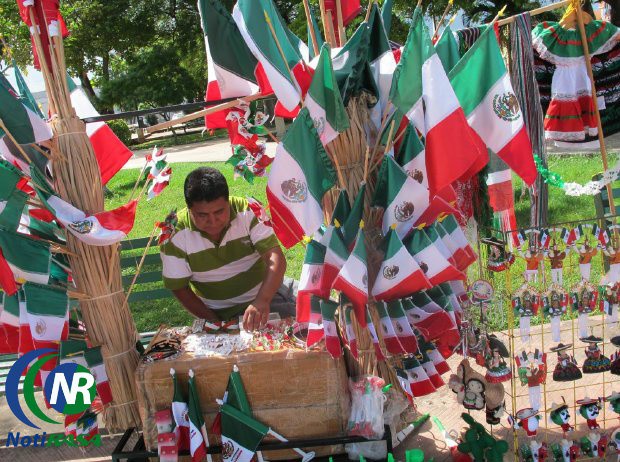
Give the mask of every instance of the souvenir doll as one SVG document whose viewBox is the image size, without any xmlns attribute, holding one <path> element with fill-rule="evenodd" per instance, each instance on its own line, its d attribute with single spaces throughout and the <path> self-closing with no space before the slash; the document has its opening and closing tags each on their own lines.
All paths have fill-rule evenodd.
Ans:
<svg viewBox="0 0 620 462">
<path fill-rule="evenodd" d="M 580 453 L 580 447 L 574 441 L 570 440 L 563 439 L 558 443 L 556 443 L 551 446 L 553 457 L 554 462 L 572 462 L 576 461 Z"/>
<path fill-rule="evenodd" d="M 531 317 L 536 315 L 538 311 L 540 303 L 540 297 L 534 288 L 530 286 L 526 283 L 515 292 L 512 298 L 512 306 L 516 317 L 519 316 L 520 322 L 520 331 L 522 343 L 525 343 L 529 341 L 530 331 L 530 321 Z"/>
<path fill-rule="evenodd" d="M 535 440 L 531 440 L 529 445 L 524 445 L 520 446 L 521 457 L 524 462 L 541 462 L 545 461 L 548 455 L 547 444 L 544 442 L 541 443 Z"/>
<path fill-rule="evenodd" d="M 580 272 L 582 280 L 588 281 L 590 280 L 591 264 L 592 258 L 597 255 L 598 251 L 596 247 L 591 246 L 586 235 L 586 239 L 582 246 L 578 247 L 577 244 L 574 244 L 575 251 L 579 254 L 579 264 Z"/>
<path fill-rule="evenodd" d="M 609 270 L 607 274 L 603 277 L 602 284 L 614 284 L 620 282 L 620 248 L 617 243 L 617 239 L 614 235 L 611 244 L 603 248 L 603 254 L 608 258 L 609 262 Z"/>
<path fill-rule="evenodd" d="M 609 409 L 615 413 L 620 415 L 620 393 L 616 392 L 613 392 L 610 396 L 606 397 L 605 400 L 606 401 L 610 403 Z"/>
<path fill-rule="evenodd" d="M 561 286 L 563 283 L 563 267 L 564 261 L 568 254 L 569 248 L 564 251 L 560 250 L 554 239 L 551 249 L 547 253 L 547 257 L 550 263 L 552 283 L 558 284 Z"/>
<path fill-rule="evenodd" d="M 509 381 L 512 376 L 510 368 L 508 367 L 504 358 L 510 357 L 507 347 L 494 335 L 490 335 L 483 335 L 485 346 L 476 356 L 476 360 L 477 364 L 486 367 L 487 371 L 485 375 L 485 380 L 490 383 L 497 383 Z"/>
<path fill-rule="evenodd" d="M 581 438 L 581 453 L 585 456 L 592 458 L 604 458 L 606 451 L 607 447 L 608 439 L 607 435 L 596 432 L 590 432 L 585 436 Z"/>
<path fill-rule="evenodd" d="M 495 272 L 501 272 L 509 268 L 514 263 L 515 259 L 514 255 L 506 250 L 504 243 L 495 238 L 491 238 L 483 241 L 489 245 L 488 254 L 488 270 Z"/>
<path fill-rule="evenodd" d="M 599 288 L 599 296 L 600 302 L 599 307 L 602 312 L 605 313 L 605 321 L 608 328 L 613 328 L 618 321 L 618 305 L 620 302 L 620 283 L 616 282 L 601 285 Z"/>
<path fill-rule="evenodd" d="M 555 424 L 560 426 L 565 434 L 574 430 L 574 427 L 570 425 L 570 419 L 571 417 L 568 406 L 565 402 L 560 404 L 553 403 L 551 408 L 547 412 L 549 413 L 551 422 Z"/>
<path fill-rule="evenodd" d="M 569 354 L 567 350 L 571 349 L 572 344 L 565 345 L 561 343 L 556 346 L 549 349 L 552 352 L 556 352 L 558 356 L 558 361 L 553 373 L 553 381 L 564 382 L 573 381 L 582 378 L 582 374 L 573 356 Z"/>
<path fill-rule="evenodd" d="M 617 459 L 615 460 L 620 460 L 620 429 L 616 429 L 612 434 L 611 439 L 609 443 L 608 451 L 612 451 L 617 455 Z"/>
<path fill-rule="evenodd" d="M 582 368 L 582 373 L 587 374 L 609 371 L 611 367 L 610 359 L 603 355 L 602 351 L 599 348 L 597 344 L 603 342 L 602 338 L 591 335 L 588 337 L 580 339 L 583 343 L 589 343 L 585 350 L 586 356 Z"/>
<path fill-rule="evenodd" d="M 536 245 L 531 242 L 526 252 L 519 252 L 521 257 L 526 261 L 526 269 L 524 275 L 526 282 L 531 282 L 536 283 L 540 264 L 544 257 L 543 252 L 536 248 Z"/>
<path fill-rule="evenodd" d="M 601 409 L 600 400 L 598 399 L 592 399 L 587 397 L 576 401 L 576 404 L 580 406 L 579 409 L 579 413 L 582 417 L 586 419 L 589 430 L 594 430 L 600 428 L 600 427 L 596 420 L 599 415 Z"/>
<path fill-rule="evenodd" d="M 617 351 L 611 354 L 610 357 L 610 370 L 611 374 L 618 375 L 620 375 L 620 350 L 617 350 Z M 613 340 L 612 338 L 612 342 L 613 344 Z"/>
<path fill-rule="evenodd" d="M 516 430 L 517 429 L 521 428 L 525 431 L 527 436 L 531 438 L 536 436 L 539 425 L 539 421 L 541 417 L 538 414 L 538 410 L 531 408 L 525 408 L 518 411 L 516 415 L 516 422 L 514 426 Z"/>
<path fill-rule="evenodd" d="M 531 407 L 537 411 L 540 409 L 541 391 L 540 385 L 545 383 L 547 367 L 546 362 L 546 353 L 542 353 L 537 349 L 533 352 L 526 353 L 524 350 L 520 355 L 515 357 L 515 359 L 518 369 L 519 378 L 523 386 L 527 384 Z"/>
<path fill-rule="evenodd" d="M 588 334 L 588 316 L 596 309 L 597 305 L 598 293 L 595 287 L 587 281 L 583 280 L 571 288 L 571 302 L 573 311 L 578 311 L 578 334 L 580 338 L 586 337 Z"/>
<path fill-rule="evenodd" d="M 567 293 L 559 284 L 552 284 L 542 297 L 543 310 L 545 315 L 550 317 L 552 340 L 555 342 L 559 342 L 561 337 L 560 324 L 561 316 L 566 313 L 569 298 Z"/>
</svg>

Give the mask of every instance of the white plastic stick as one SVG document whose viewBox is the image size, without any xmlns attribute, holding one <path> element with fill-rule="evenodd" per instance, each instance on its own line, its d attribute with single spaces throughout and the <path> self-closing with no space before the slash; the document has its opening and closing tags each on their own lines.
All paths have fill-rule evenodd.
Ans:
<svg viewBox="0 0 620 462">
<path fill-rule="evenodd" d="M 302 462 L 308 462 L 314 458 L 315 456 L 315 452 L 306 452 L 298 448 L 293 448 L 294 451 L 298 454 L 302 456 Z M 268 432 L 271 436 L 273 436 L 277 439 L 282 442 L 288 442 L 288 440 L 283 436 L 279 434 L 272 429 L 270 428 Z"/>
</svg>

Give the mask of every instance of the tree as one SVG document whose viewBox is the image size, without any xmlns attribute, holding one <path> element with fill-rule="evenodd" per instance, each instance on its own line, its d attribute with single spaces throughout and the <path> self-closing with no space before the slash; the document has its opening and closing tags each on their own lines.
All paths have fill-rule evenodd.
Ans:
<svg viewBox="0 0 620 462">
<path fill-rule="evenodd" d="M 30 41 L 30 37 L 28 29 L 20 20 L 17 4 L 14 0 L 0 0 L 0 37 L 6 45 L 6 48 L 0 41 L 0 60 L 4 61 L 5 67 L 11 64 L 11 58 L 14 58 L 17 63 L 20 67 L 24 68 L 32 61 Z M 0 65 L 0 72 L 4 67 Z"/>
</svg>

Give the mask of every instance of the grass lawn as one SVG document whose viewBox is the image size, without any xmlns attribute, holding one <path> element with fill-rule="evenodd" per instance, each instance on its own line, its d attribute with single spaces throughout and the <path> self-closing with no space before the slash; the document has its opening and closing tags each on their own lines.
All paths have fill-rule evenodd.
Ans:
<svg viewBox="0 0 620 462">
<path fill-rule="evenodd" d="M 189 172 L 199 166 L 206 165 L 220 169 L 228 180 L 231 194 L 243 197 L 251 195 L 266 204 L 265 190 L 267 178 L 257 178 L 254 184 L 250 185 L 242 179 L 234 180 L 231 166 L 218 162 L 204 164 L 192 163 L 181 163 L 173 164 L 173 174 L 171 184 L 161 196 L 149 202 L 144 200 L 139 204 L 136 222 L 129 238 L 145 237 L 149 236 L 156 221 L 163 220 L 171 209 L 184 207 L 183 190 L 183 182 Z M 191 317 L 176 301 L 165 301 L 133 303 L 131 307 L 137 327 L 141 332 L 155 329 L 162 323 L 173 325 L 185 325 L 191 323 Z M 561 222 L 594 217 L 595 213 L 592 196 L 568 197 L 559 188 L 549 187 L 549 223 Z M 561 157 L 551 157 L 549 168 L 552 172 L 559 173 L 565 181 L 574 181 L 585 184 L 593 175 L 603 170 L 600 157 L 579 156 Z M 119 172 L 108 185 L 111 192 L 106 201 L 106 209 L 111 209 L 127 202 L 140 170 L 131 169 Z M 515 199 L 517 219 L 520 227 L 528 227 L 530 210 L 529 197 L 521 198 L 521 182 L 515 178 Z M 304 256 L 304 248 L 298 245 L 285 252 L 288 261 L 287 276 L 298 279 Z M 568 281 L 575 282 L 580 278 L 574 254 L 566 263 L 565 286 L 570 287 Z M 504 328 L 506 321 L 502 315 L 491 320 L 493 327 Z M 502 290 L 506 283 L 504 273 L 495 278 L 498 289 Z M 600 278 L 601 268 L 594 264 L 592 281 Z M 512 274 L 520 274 L 523 261 L 518 259 Z M 511 282 L 513 289 L 522 283 L 520 276 Z M 609 165 L 614 165 L 616 160 L 612 155 Z M 153 282 L 152 287 L 161 286 Z M 143 272 L 149 271 L 148 266 Z"/>
<path fill-rule="evenodd" d="M 135 151 L 147 149 L 151 149 L 156 146 L 162 148 L 180 145 L 193 144 L 203 142 L 207 140 L 221 138 L 225 138 L 227 134 L 226 130 L 216 130 L 213 135 L 209 135 L 206 131 L 204 134 L 200 131 L 196 131 L 185 133 L 180 129 L 176 136 L 171 135 L 171 136 L 164 138 L 154 138 L 143 143 L 132 145 L 131 150 Z"/>
</svg>

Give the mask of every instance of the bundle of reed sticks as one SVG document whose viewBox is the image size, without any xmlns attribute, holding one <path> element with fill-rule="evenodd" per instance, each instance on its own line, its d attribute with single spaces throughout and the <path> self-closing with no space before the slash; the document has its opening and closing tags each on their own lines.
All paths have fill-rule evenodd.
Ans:
<svg viewBox="0 0 620 462">
<path fill-rule="evenodd" d="M 82 316 L 86 326 L 88 338 L 94 346 L 101 346 L 105 365 L 114 400 L 104 408 L 103 415 L 106 427 L 110 431 L 117 431 L 140 425 L 134 377 L 134 373 L 140 358 L 135 346 L 138 336 L 122 287 L 119 252 L 116 245 L 101 247 L 89 246 L 76 239 L 71 233 L 67 233 L 67 244 L 72 274 L 78 292 L 87 295 L 80 300 Z M 104 211 L 104 195 L 97 161 L 83 122 L 77 117 L 71 104 L 62 37 L 53 35 L 45 44 L 34 26 L 34 41 L 40 61 L 48 98 L 51 117 L 50 123 L 54 134 L 51 144 L 55 188 L 61 198 L 89 214 Z M 33 26 L 38 24 L 31 7 L 30 15 Z M 39 24 L 39 28 L 45 28 L 46 24 Z"/>
</svg>

